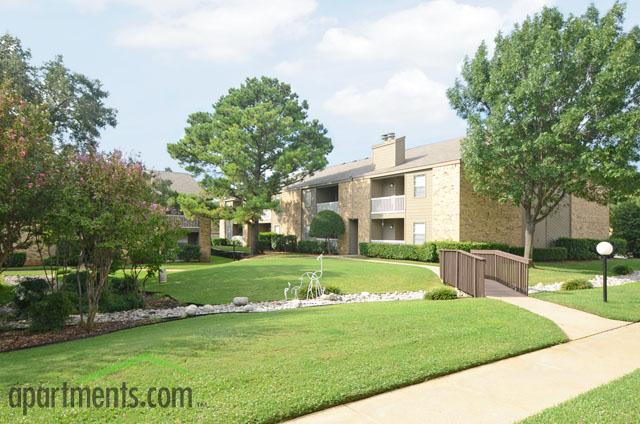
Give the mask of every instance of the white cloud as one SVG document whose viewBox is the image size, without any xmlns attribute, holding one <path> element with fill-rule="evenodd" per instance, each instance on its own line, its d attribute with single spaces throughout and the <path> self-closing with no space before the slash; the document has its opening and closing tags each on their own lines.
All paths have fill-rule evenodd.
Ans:
<svg viewBox="0 0 640 424">
<path fill-rule="evenodd" d="M 316 0 L 235 0 L 231 1 L 213 0 L 204 1 L 192 0 L 90 0 L 79 3 L 84 10 L 96 12 L 110 6 L 119 4 L 137 8 L 146 16 L 147 22 L 121 29 L 115 35 L 116 42 L 121 46 L 183 52 L 192 57 L 220 61 L 234 61 L 245 60 L 258 53 L 268 50 L 276 40 L 296 37 L 305 31 L 307 21 L 317 7 Z"/>
<path fill-rule="evenodd" d="M 427 124 L 431 124 L 441 122 L 450 115 L 446 93 L 446 86 L 429 78 L 422 70 L 415 68 L 398 71 L 388 79 L 383 87 L 369 90 L 362 90 L 352 86 L 339 91 L 325 101 L 324 107 L 332 113 L 360 122 L 397 123 L 421 122 Z"/>
<path fill-rule="evenodd" d="M 431 0 L 410 8 L 393 12 L 376 20 L 365 22 L 349 27 L 333 27 L 327 30 L 316 47 L 317 51 L 325 58 L 344 61 L 364 60 L 371 61 L 397 61 L 430 69 L 452 70 L 465 54 L 472 53 L 482 40 L 491 41 L 498 30 L 511 25 L 516 21 L 548 4 L 552 0 L 521 0 L 512 4 L 510 8 L 503 12 L 491 7 L 476 6 L 460 3 L 454 0 Z"/>
<path fill-rule="evenodd" d="M 274 66 L 274 71 L 279 74 L 286 76 L 294 75 L 300 73 L 304 68 L 304 62 L 300 60 L 285 60 L 280 62 Z"/>
</svg>

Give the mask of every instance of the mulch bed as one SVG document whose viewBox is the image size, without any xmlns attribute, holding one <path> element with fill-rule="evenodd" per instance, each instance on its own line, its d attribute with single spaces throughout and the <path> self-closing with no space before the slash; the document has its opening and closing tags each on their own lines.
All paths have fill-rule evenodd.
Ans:
<svg viewBox="0 0 640 424">
<path fill-rule="evenodd" d="M 149 324 L 159 322 L 156 320 L 143 320 L 139 321 L 119 322 L 96 323 L 93 330 L 89 332 L 84 329 L 77 326 L 69 326 L 61 331 L 32 334 L 27 330 L 13 330 L 0 333 L 0 352 L 4 352 L 45 345 L 67 341 L 92 337 L 125 329 Z"/>
</svg>

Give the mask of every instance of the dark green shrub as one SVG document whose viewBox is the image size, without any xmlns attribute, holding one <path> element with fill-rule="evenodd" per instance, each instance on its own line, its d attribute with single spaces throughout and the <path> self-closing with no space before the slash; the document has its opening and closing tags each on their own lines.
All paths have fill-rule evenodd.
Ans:
<svg viewBox="0 0 640 424">
<path fill-rule="evenodd" d="M 5 267 L 23 267 L 26 261 L 27 256 L 25 252 L 14 252 L 9 255 L 5 261 Z"/>
<path fill-rule="evenodd" d="M 200 248 L 198 245 L 186 244 L 181 244 L 178 249 L 177 258 L 182 261 L 189 262 L 200 261 Z"/>
<path fill-rule="evenodd" d="M 565 247 L 567 250 L 567 258 L 571 260 L 582 260 L 597 259 L 598 257 L 596 250 L 596 246 L 601 240 L 588 239 L 564 238 L 557 239 L 554 243 L 554 246 L 559 247 Z"/>
<path fill-rule="evenodd" d="M 260 251 L 271 250 L 273 249 L 272 244 L 272 238 L 275 233 L 269 232 L 261 232 L 260 231 L 258 240 L 259 248 Z"/>
<path fill-rule="evenodd" d="M 620 264 L 621 265 L 617 265 L 612 268 L 612 274 L 615 275 L 628 275 L 633 273 L 633 269 L 630 267 L 626 265 Z"/>
<path fill-rule="evenodd" d="M 613 245 L 614 249 L 614 254 L 625 255 L 629 254 L 628 248 L 628 244 L 626 240 L 622 238 L 616 237 L 611 237 L 608 241 Z"/>
<path fill-rule="evenodd" d="M 345 225 L 341 216 L 332 210 L 323 210 L 316 214 L 312 221 L 310 226 L 309 235 L 312 237 L 325 239 L 327 242 L 326 246 L 331 249 L 331 244 L 329 243 L 329 239 L 337 239 L 345 233 Z"/>
<path fill-rule="evenodd" d="M 66 321 L 72 311 L 72 307 L 70 302 L 63 291 L 59 291 L 48 295 L 42 299 L 32 304 L 29 309 L 29 316 L 31 317 L 30 330 L 35 333 L 49 331 L 59 331 L 63 329 Z"/>
<path fill-rule="evenodd" d="M 278 251 L 292 252 L 296 250 L 297 239 L 295 235 L 272 234 L 272 249 Z"/>
<path fill-rule="evenodd" d="M 111 291 L 115 293 L 121 294 L 138 293 L 138 284 L 136 280 L 130 277 L 125 277 L 123 278 L 111 278 L 109 283 Z"/>
<path fill-rule="evenodd" d="M 14 287 L 8 285 L 2 284 L 0 284 L 0 306 L 2 306 L 11 302 L 14 301 L 15 295 Z"/>
<path fill-rule="evenodd" d="M 120 293 L 109 290 L 105 290 L 102 294 L 99 304 L 99 310 L 104 313 L 109 312 L 116 312 L 142 308 L 144 305 L 144 301 L 142 297 L 138 292 L 128 293 Z"/>
<path fill-rule="evenodd" d="M 32 305 L 44 299 L 48 292 L 50 287 L 46 280 L 42 278 L 28 277 L 24 279 L 16 286 L 15 291 L 14 303 L 17 309 L 18 315 L 23 316 L 28 315 L 29 310 Z"/>
<path fill-rule="evenodd" d="M 333 293 L 339 295 L 343 294 L 342 293 L 342 290 L 338 287 L 329 285 L 324 287 L 324 293 L 326 294 Z"/>
<path fill-rule="evenodd" d="M 410 260 L 429 262 L 433 261 L 435 249 L 434 245 L 428 243 L 423 245 L 415 245 L 405 244 L 401 245 L 381 243 L 360 243 L 360 254 L 366 256 L 387 259 Z"/>
<path fill-rule="evenodd" d="M 326 253 L 328 250 L 326 241 L 310 240 L 302 240 L 297 243 L 297 251 L 301 253 L 308 253 L 315 254 Z"/>
<path fill-rule="evenodd" d="M 533 255 L 533 260 L 542 262 L 547 261 L 563 261 L 568 259 L 568 250 L 564 247 L 550 247 L 546 248 L 534 248 Z M 509 247 L 507 252 L 520 256 L 524 256 L 524 247 Z"/>
<path fill-rule="evenodd" d="M 362 243 L 359 243 L 359 254 L 363 256 L 369 256 L 369 252 L 368 249 L 369 243 L 364 242 L 360 242 Z"/>
<path fill-rule="evenodd" d="M 225 238 L 213 238 L 212 241 L 212 245 L 215 246 L 226 246 L 230 244 L 229 240 L 228 240 Z"/>
<path fill-rule="evenodd" d="M 452 288 L 448 287 L 441 287 L 432 290 L 424 294 L 424 299 L 429 300 L 453 300 L 458 298 L 456 290 Z"/>
<path fill-rule="evenodd" d="M 587 280 L 583 279 L 576 279 L 565 282 L 561 286 L 561 290 L 566 291 L 578 290 L 587 289 L 593 288 L 593 284 Z"/>
<path fill-rule="evenodd" d="M 636 197 L 614 205 L 611 209 L 611 225 L 613 229 L 613 234 L 615 238 L 624 238 L 628 243 L 626 247 L 626 253 L 632 253 L 634 257 L 640 257 L 640 198 Z M 625 254 L 621 252 L 617 251 L 618 253 Z"/>
</svg>

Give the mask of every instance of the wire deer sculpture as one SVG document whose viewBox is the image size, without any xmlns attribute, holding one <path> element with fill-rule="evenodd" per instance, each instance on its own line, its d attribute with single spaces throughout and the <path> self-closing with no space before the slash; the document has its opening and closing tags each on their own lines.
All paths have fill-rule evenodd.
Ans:
<svg viewBox="0 0 640 424">
<path fill-rule="evenodd" d="M 305 284 L 307 284 L 306 299 L 321 297 L 324 293 L 324 289 L 321 284 L 321 279 L 323 275 L 323 254 L 321 254 L 316 258 L 320 263 L 320 271 L 305 272 L 299 279 L 299 284 L 295 284 L 288 283 L 288 287 L 284 289 L 285 300 L 289 300 L 288 297 L 289 293 L 292 293 L 294 299 L 298 299 L 298 294 Z"/>
</svg>

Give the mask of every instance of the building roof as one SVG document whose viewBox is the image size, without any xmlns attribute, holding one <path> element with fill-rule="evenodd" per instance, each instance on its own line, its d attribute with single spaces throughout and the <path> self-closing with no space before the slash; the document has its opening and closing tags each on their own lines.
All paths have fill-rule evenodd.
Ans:
<svg viewBox="0 0 640 424">
<path fill-rule="evenodd" d="M 156 179 L 167 180 L 171 182 L 171 188 L 181 194 L 199 194 L 202 190 L 198 183 L 190 174 L 181 172 L 161 171 L 151 171 Z"/>
<path fill-rule="evenodd" d="M 298 189 L 307 187 L 333 184 L 359 177 L 374 177 L 380 174 L 388 174 L 399 173 L 411 169 L 427 168 L 437 164 L 461 159 L 460 142 L 462 137 L 423 145 L 412 148 L 406 149 L 404 162 L 397 166 L 375 170 L 371 158 L 366 158 L 325 168 L 299 182 L 288 187 L 288 189 Z"/>
</svg>

